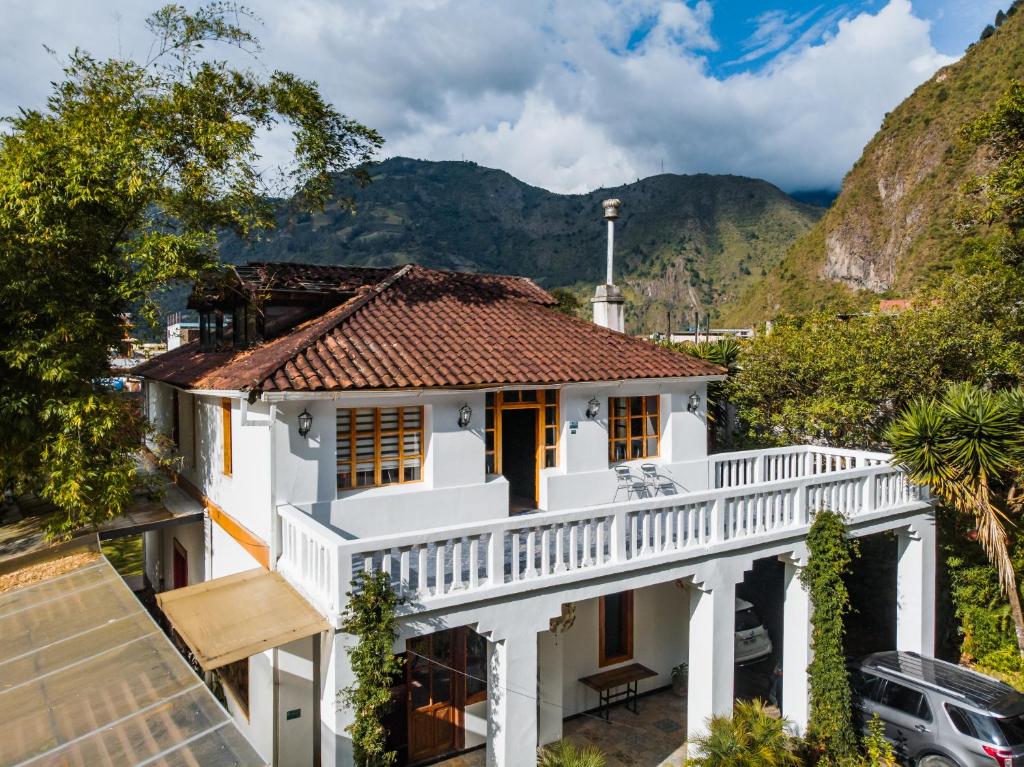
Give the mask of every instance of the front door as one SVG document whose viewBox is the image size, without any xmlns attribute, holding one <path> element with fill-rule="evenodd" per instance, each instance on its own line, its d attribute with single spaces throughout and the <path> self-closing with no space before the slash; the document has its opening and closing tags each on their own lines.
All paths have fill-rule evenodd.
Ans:
<svg viewBox="0 0 1024 767">
<path fill-rule="evenodd" d="M 454 632 L 442 631 L 434 634 L 408 640 L 406 665 L 408 685 L 409 727 L 409 763 L 418 762 L 453 751 L 457 748 L 457 734 L 460 725 L 455 693 L 456 681 L 453 671 L 456 660 Z"/>
<path fill-rule="evenodd" d="M 533 408 L 523 409 L 503 409 L 501 413 L 502 472 L 509 484 L 509 491 L 513 505 L 521 505 L 535 509 L 537 498 L 537 477 L 538 467 L 537 422 L 539 409 Z"/>
</svg>

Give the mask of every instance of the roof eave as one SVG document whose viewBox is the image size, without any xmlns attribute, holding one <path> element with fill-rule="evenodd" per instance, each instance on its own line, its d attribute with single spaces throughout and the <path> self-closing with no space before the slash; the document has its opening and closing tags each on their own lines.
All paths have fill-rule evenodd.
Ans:
<svg viewBox="0 0 1024 767">
<path fill-rule="evenodd" d="M 569 386 L 587 388 L 594 388 L 635 384 L 646 385 L 673 383 L 707 383 L 723 381 L 728 377 L 722 374 L 700 375 L 588 381 L 569 381 L 553 383 L 525 383 L 485 384 L 473 386 L 382 388 L 356 388 L 310 391 L 292 390 L 261 391 L 259 399 L 266 402 L 276 402 L 306 400 L 332 400 L 355 395 L 404 396 L 436 393 L 489 392 L 511 389 L 555 389 Z"/>
</svg>

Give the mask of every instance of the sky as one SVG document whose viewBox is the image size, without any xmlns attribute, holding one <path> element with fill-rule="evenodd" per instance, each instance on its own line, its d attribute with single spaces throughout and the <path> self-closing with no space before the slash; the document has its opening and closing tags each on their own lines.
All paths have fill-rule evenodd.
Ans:
<svg viewBox="0 0 1024 767">
<path fill-rule="evenodd" d="M 468 160 L 507 171 L 526 182 L 555 191 L 578 193 L 629 182 L 657 173 L 725 173 L 764 178 L 789 191 L 836 188 L 888 112 L 939 68 L 955 61 L 1009 0 L 746 0 L 249 0 L 263 48 L 259 60 L 243 58 L 240 64 L 266 70 L 285 69 L 319 83 L 326 96 L 344 113 L 379 130 L 386 140 L 380 158 L 399 155 L 434 160 Z M 150 45 L 144 17 L 158 6 L 134 0 L 0 0 L 0 115 L 43 106 L 52 80 L 60 79 L 60 56 L 78 46 L 98 56 L 146 56 Z M 262 147 L 269 166 L 287 157 L 287 135 L 268 136 Z"/>
</svg>

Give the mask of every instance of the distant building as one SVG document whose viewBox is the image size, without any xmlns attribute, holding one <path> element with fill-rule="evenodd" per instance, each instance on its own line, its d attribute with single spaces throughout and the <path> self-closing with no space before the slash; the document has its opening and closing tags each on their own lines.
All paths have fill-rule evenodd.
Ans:
<svg viewBox="0 0 1024 767">
<path fill-rule="evenodd" d="M 753 338 L 755 334 L 754 327 L 742 328 L 718 328 L 696 329 L 691 327 L 685 331 L 672 333 L 670 340 L 675 343 L 694 343 L 706 341 L 714 342 L 727 338 L 744 339 Z"/>
</svg>

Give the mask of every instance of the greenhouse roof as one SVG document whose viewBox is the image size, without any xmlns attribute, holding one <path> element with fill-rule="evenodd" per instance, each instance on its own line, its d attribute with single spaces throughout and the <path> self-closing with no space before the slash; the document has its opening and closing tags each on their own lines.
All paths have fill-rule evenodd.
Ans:
<svg viewBox="0 0 1024 767">
<path fill-rule="evenodd" d="M 266 764 L 238 730 L 232 719 L 170 642 L 99 550 L 94 538 L 4 562 L 0 567 L 0 734 L 0 765 L 202 765 L 247 767 Z"/>
</svg>

